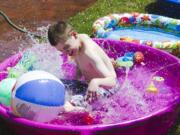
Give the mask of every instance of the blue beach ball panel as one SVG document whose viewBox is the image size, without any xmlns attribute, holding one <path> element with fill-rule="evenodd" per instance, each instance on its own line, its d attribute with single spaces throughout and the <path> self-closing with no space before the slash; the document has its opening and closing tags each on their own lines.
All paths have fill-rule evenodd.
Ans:
<svg viewBox="0 0 180 135">
<path fill-rule="evenodd" d="M 64 105 L 65 95 L 65 90 L 64 85 L 56 81 L 48 79 L 37 79 L 39 80 L 35 80 L 27 82 L 18 88 L 17 88 L 16 92 L 15 97 L 28 102 L 41 105 L 48 106 L 60 106 Z"/>
</svg>

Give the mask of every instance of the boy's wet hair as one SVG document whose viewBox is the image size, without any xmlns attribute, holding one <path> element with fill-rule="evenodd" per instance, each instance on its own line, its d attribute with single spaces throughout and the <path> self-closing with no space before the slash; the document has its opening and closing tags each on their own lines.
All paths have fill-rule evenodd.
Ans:
<svg viewBox="0 0 180 135">
<path fill-rule="evenodd" d="M 65 22 L 64 21 L 60 21 L 50 26 L 48 30 L 48 38 L 51 45 L 55 46 L 57 45 L 59 41 L 65 41 L 68 37 L 69 36 L 67 30 L 68 28 L 70 32 L 71 31 L 73 30 L 71 26 Z"/>
</svg>

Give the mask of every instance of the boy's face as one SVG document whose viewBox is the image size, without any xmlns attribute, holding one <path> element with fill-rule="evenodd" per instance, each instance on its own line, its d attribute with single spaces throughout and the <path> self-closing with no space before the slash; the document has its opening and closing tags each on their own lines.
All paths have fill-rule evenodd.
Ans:
<svg viewBox="0 0 180 135">
<path fill-rule="evenodd" d="M 57 49 L 63 53 L 64 53 L 70 56 L 76 56 L 74 55 L 78 54 L 79 49 L 80 45 L 80 40 L 79 39 L 74 37 L 75 36 L 69 36 L 69 37 L 66 41 L 62 41 L 60 42 L 55 46 L 56 48 Z"/>
</svg>

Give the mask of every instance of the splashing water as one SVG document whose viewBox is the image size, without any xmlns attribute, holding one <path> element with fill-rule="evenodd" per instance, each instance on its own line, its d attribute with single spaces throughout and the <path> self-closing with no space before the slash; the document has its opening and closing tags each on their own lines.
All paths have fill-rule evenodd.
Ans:
<svg viewBox="0 0 180 135">
<path fill-rule="evenodd" d="M 64 76 L 63 72 L 60 72 L 60 69 L 63 63 L 63 59 L 61 56 L 61 52 L 57 51 L 54 47 L 50 46 L 47 40 L 42 41 L 44 42 L 38 42 L 40 41 L 34 38 L 30 35 L 29 34 L 26 38 L 28 39 L 28 43 L 27 43 L 23 41 L 21 46 L 27 46 L 29 47 L 25 49 L 23 49 L 23 47 L 18 48 L 20 52 L 23 52 L 23 56 L 20 62 L 22 65 L 26 67 L 31 64 L 31 70 L 43 70 L 48 72 L 54 75 L 59 78 L 64 78 Z M 47 32 L 49 26 L 38 27 L 37 30 L 39 35 L 43 35 L 44 36 Z M 28 45 L 26 44 L 30 44 L 30 46 Z"/>
<path fill-rule="evenodd" d="M 125 69 L 125 78 L 122 86 L 121 89 L 124 89 L 125 86 L 129 86 L 128 83 L 129 85 L 128 78 L 128 74 L 130 69 L 131 68 L 127 67 Z"/>
<path fill-rule="evenodd" d="M 59 52 L 54 48 L 46 44 L 42 45 L 36 45 L 36 44 L 32 46 L 33 47 L 28 49 L 23 53 L 30 53 L 31 55 L 31 56 L 35 57 L 35 61 L 32 66 L 33 66 L 33 70 L 43 70 L 48 72 L 58 77 L 58 78 L 62 78 L 64 73 L 60 72 L 60 68 L 62 65 L 63 61 L 60 57 L 60 52 Z"/>
<path fill-rule="evenodd" d="M 158 90 L 158 93 L 153 93 L 147 92 L 147 88 L 151 82 L 152 76 L 156 73 L 149 71 L 143 67 L 139 67 L 137 68 L 133 68 L 132 70 L 126 69 L 125 71 L 125 75 L 119 78 L 118 79 L 117 86 L 114 88 L 110 90 L 112 91 L 116 91 L 116 93 L 110 97 L 109 98 L 105 97 L 102 97 L 92 104 L 87 106 L 86 111 L 87 112 L 93 117 L 94 123 L 90 123 L 93 124 L 104 124 L 117 123 L 142 117 L 151 113 L 155 112 L 164 107 L 172 103 L 176 98 L 170 87 L 165 84 L 165 82 L 157 82 L 159 83 L 154 82 Z M 52 121 L 51 124 L 78 125 L 87 125 L 87 124 L 84 120 L 84 116 L 88 115 L 86 113 L 81 112 L 77 112 L 70 115 L 65 114 L 61 114 L 59 118 L 56 119 L 56 121 Z"/>
<path fill-rule="evenodd" d="M 159 86 L 157 85 L 158 89 L 162 92 L 156 93 L 158 94 L 152 93 L 148 93 L 146 90 L 150 82 L 149 81 L 152 73 L 151 72 L 147 72 L 145 69 L 141 68 L 136 68 L 129 72 L 129 76 L 125 75 L 126 81 L 125 79 L 124 84 L 122 84 L 123 80 L 122 78 L 119 78 L 119 86 L 116 88 L 119 89 L 116 94 L 115 93 L 112 97 L 105 99 L 100 99 L 92 105 L 93 106 L 89 109 L 93 116 L 94 117 L 100 121 L 105 124 L 121 122 L 134 119 L 139 118 L 156 111 L 174 101 L 175 98 L 171 90 L 167 85 L 162 82 Z M 128 70 L 127 68 L 126 73 Z"/>
</svg>

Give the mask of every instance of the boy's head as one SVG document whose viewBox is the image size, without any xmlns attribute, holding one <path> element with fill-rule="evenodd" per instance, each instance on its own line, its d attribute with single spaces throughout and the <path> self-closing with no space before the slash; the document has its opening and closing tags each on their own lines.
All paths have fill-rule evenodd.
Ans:
<svg viewBox="0 0 180 135">
<path fill-rule="evenodd" d="M 71 56 L 76 55 L 80 47 L 80 41 L 78 37 L 77 39 L 77 34 L 70 25 L 62 21 L 60 21 L 50 26 L 48 30 L 48 38 L 51 45 L 56 47 L 56 48 L 64 53 L 65 53 Z"/>
</svg>

